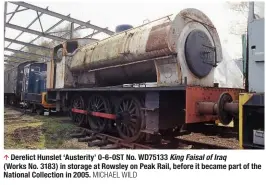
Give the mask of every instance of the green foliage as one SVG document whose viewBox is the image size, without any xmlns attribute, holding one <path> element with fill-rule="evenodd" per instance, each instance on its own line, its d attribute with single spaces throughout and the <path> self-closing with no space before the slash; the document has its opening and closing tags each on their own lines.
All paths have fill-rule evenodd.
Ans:
<svg viewBox="0 0 266 185">
<path fill-rule="evenodd" d="M 60 149 L 60 148 L 64 149 L 68 149 L 87 148 L 86 142 L 81 145 L 75 140 L 73 140 L 69 135 L 79 128 L 76 126 L 69 120 L 65 118 L 59 117 L 34 116 L 32 117 L 25 115 L 18 117 L 13 117 L 5 113 L 4 130 L 4 134 L 5 138 L 4 141 L 4 145 L 5 149 Z"/>
</svg>

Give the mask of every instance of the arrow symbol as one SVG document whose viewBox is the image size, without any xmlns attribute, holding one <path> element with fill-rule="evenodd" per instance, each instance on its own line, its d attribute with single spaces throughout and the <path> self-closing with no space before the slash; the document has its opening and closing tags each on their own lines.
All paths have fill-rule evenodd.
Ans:
<svg viewBox="0 0 266 185">
<path fill-rule="evenodd" d="M 3 157 L 7 160 L 9 158 L 8 155 L 6 155 Z"/>
</svg>

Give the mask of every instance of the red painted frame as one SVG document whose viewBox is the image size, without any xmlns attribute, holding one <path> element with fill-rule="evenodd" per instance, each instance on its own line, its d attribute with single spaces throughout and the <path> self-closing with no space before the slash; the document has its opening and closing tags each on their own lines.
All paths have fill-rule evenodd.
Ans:
<svg viewBox="0 0 266 185">
<path fill-rule="evenodd" d="M 239 93 L 244 92 L 244 90 L 243 89 L 229 88 L 207 87 L 191 86 L 186 88 L 186 113 L 185 122 L 186 124 L 193 123 L 216 121 L 218 117 L 214 115 L 200 115 L 197 110 L 196 103 L 201 101 L 218 102 L 220 95 L 225 92 L 229 93 L 232 97 L 233 101 L 237 101 L 239 98 Z"/>
</svg>

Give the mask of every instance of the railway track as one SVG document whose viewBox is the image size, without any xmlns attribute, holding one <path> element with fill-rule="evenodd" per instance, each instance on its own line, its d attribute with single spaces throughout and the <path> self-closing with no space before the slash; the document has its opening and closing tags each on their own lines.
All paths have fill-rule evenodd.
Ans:
<svg viewBox="0 0 266 185">
<path fill-rule="evenodd" d="M 218 143 L 212 142 L 204 142 L 199 141 L 204 139 L 198 139 L 194 140 L 190 139 L 201 132 L 206 132 L 200 136 L 206 139 L 211 138 L 212 141 L 218 139 L 225 140 L 229 138 L 235 137 L 235 133 L 227 132 L 229 133 L 218 132 L 217 129 L 213 130 L 214 127 L 210 126 L 205 127 L 200 128 L 199 126 L 194 127 L 196 128 L 190 129 L 194 132 L 184 132 L 182 137 L 175 137 L 168 140 L 160 139 L 159 142 L 151 144 L 152 143 L 130 143 L 120 138 L 113 135 L 109 134 L 96 133 L 89 129 L 80 127 L 80 128 L 71 134 L 71 137 L 78 139 L 79 142 L 86 142 L 88 147 L 96 147 L 100 149 L 233 149 L 237 148 L 235 144 L 234 147 L 227 145 L 222 145 Z M 20 117 L 26 114 L 31 116 L 36 115 L 27 110 L 16 107 L 10 106 L 5 106 L 21 113 Z M 53 116 L 58 116 L 56 115 L 50 115 Z"/>
<path fill-rule="evenodd" d="M 129 143 L 124 141 L 123 139 L 106 134 L 96 133 L 88 129 L 82 128 L 79 129 L 81 130 L 77 133 L 72 134 L 71 137 L 76 138 L 78 138 L 78 141 L 81 142 L 88 142 L 88 147 L 92 147 L 96 146 L 101 148 L 99 149 L 127 149 L 125 148 L 134 149 L 152 149 L 152 147 L 151 146 L 137 143 Z"/>
<path fill-rule="evenodd" d="M 76 138 L 77 138 L 79 142 L 86 142 L 88 143 L 88 147 L 98 147 L 101 149 L 155 149 L 232 149 L 232 148 L 220 145 L 214 144 L 206 143 L 178 138 L 174 138 L 170 140 L 161 140 L 159 143 L 155 144 L 146 144 L 132 143 L 128 143 L 123 140 L 120 138 L 105 134 L 97 133 L 94 132 L 88 129 L 81 128 L 79 132 L 72 134 L 71 137 Z"/>
</svg>

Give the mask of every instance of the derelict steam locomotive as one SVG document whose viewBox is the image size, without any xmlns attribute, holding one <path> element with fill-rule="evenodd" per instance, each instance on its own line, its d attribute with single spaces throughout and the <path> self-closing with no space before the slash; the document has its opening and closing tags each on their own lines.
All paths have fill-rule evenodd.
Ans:
<svg viewBox="0 0 266 185">
<path fill-rule="evenodd" d="M 179 12 L 172 21 L 168 16 L 137 27 L 125 30 L 100 41 L 93 42 L 88 39 L 78 39 L 70 40 L 59 45 L 53 49 L 52 59 L 47 65 L 47 81 L 48 99 L 56 102 L 56 110 L 61 111 L 69 111 L 72 118 L 77 124 L 87 126 L 96 132 L 105 132 L 114 127 L 121 137 L 130 142 L 141 141 L 145 136 L 156 135 L 166 135 L 181 128 L 184 124 L 201 123 L 213 123 L 217 120 L 226 125 L 231 122 L 238 110 L 238 95 L 243 89 L 219 88 L 219 84 L 214 84 L 214 70 L 222 59 L 222 51 L 219 37 L 215 27 L 209 18 L 200 11 L 195 9 L 186 9 Z"/>
</svg>

